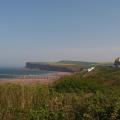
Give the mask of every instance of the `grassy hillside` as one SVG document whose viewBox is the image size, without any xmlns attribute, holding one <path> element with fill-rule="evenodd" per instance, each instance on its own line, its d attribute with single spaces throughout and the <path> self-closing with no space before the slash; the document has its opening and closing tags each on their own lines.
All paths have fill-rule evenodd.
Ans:
<svg viewBox="0 0 120 120">
<path fill-rule="evenodd" d="M 98 63 L 94 62 L 90 62 L 78 61 L 72 61 L 68 60 L 65 60 L 57 62 L 59 64 L 68 64 L 82 66 L 87 66 L 87 67 L 92 65 L 96 65 Z"/>
<path fill-rule="evenodd" d="M 111 67 L 96 67 L 96 69 L 88 73 L 83 71 L 64 78 L 56 82 L 51 86 L 38 85 L 30 86 L 17 85 L 9 84 L 0 85 L 0 120 L 119 120 L 120 118 L 120 69 L 116 69 Z"/>
<path fill-rule="evenodd" d="M 120 83 L 120 69 L 118 69 L 111 67 L 96 67 L 96 69 L 90 72 L 83 72 L 85 71 L 78 73 L 71 75 L 73 76 L 65 77 L 65 78 L 61 80 L 56 82 L 54 86 L 55 90 L 63 92 L 67 92 L 67 91 L 71 92 L 75 92 L 88 91 L 94 92 L 95 90 L 95 93 L 97 89 L 101 89 L 102 90 L 104 88 L 113 87 L 120 84 L 119 81 Z"/>
</svg>

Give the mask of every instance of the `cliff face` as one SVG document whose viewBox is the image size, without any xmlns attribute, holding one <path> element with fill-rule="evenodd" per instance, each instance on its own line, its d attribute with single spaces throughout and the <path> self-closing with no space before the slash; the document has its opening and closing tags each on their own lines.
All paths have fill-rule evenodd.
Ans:
<svg viewBox="0 0 120 120">
<path fill-rule="evenodd" d="M 47 64 L 37 63 L 33 63 L 27 62 L 26 64 L 26 68 L 33 69 L 45 70 L 50 71 L 55 71 L 68 72 L 73 72 L 73 70 L 72 69 L 61 66 L 53 65 Z"/>
</svg>

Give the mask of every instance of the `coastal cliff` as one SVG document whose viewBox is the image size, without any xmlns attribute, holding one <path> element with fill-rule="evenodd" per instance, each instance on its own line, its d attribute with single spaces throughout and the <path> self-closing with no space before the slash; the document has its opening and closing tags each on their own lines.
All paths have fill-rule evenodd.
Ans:
<svg viewBox="0 0 120 120">
<path fill-rule="evenodd" d="M 26 68 L 31 69 L 37 69 L 42 70 L 53 71 L 68 72 L 77 72 L 81 71 L 81 69 L 85 68 L 89 68 L 89 67 L 94 65 L 98 63 L 93 62 L 89 62 L 77 61 L 59 61 L 57 62 L 27 62 L 26 64 Z"/>
<path fill-rule="evenodd" d="M 54 71 L 68 72 L 73 72 L 73 70 L 69 68 L 63 66 L 57 65 L 48 64 L 46 63 L 47 64 L 43 63 L 37 63 L 27 62 L 25 67 L 31 69 L 37 69 L 41 70 Z"/>
</svg>

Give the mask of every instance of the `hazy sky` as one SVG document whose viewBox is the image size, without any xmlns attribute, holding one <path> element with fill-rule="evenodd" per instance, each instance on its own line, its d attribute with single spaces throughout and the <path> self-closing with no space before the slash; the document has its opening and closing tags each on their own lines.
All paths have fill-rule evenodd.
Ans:
<svg viewBox="0 0 120 120">
<path fill-rule="evenodd" d="M 0 0 L 0 66 L 24 66 L 25 61 L 51 61 L 63 60 L 97 61 L 110 61 L 114 60 L 118 56 L 120 56 L 120 0 Z"/>
</svg>

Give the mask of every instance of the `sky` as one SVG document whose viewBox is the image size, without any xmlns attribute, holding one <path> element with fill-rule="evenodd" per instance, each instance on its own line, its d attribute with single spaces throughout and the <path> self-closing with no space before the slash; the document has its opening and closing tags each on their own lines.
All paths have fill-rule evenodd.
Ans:
<svg viewBox="0 0 120 120">
<path fill-rule="evenodd" d="M 53 61 L 66 60 L 87 61 L 91 61 L 104 62 L 113 61 L 116 57 L 120 56 L 120 0 L 0 0 L 0 66 L 24 66 L 25 62 L 30 61 Z"/>
</svg>

